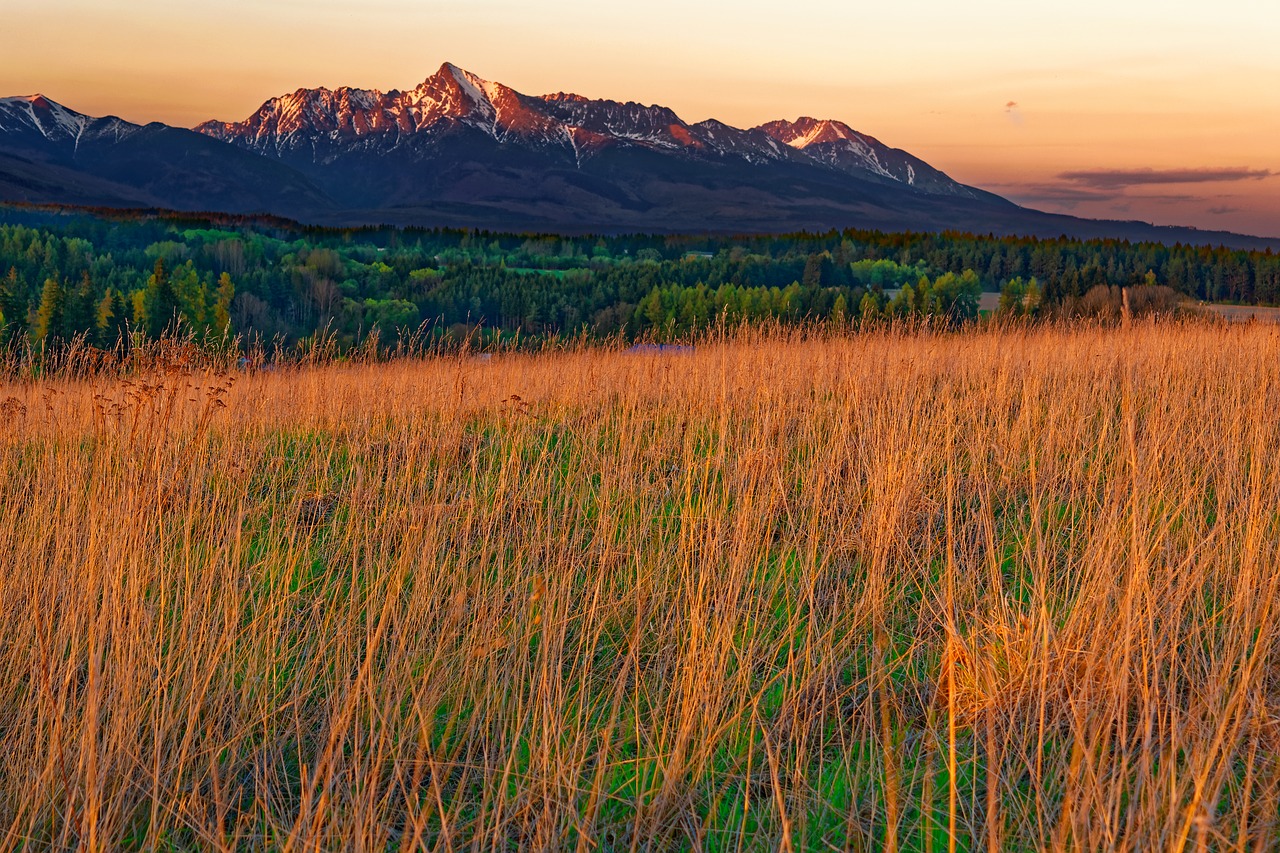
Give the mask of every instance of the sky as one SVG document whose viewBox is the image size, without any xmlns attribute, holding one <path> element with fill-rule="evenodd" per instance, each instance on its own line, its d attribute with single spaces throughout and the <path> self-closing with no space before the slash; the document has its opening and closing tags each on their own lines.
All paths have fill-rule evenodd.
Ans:
<svg viewBox="0 0 1280 853">
<path fill-rule="evenodd" d="M 838 119 L 895 147 L 906 149 L 956 178 L 1040 209 L 1098 218 L 1126 219 L 1280 236 L 1280 4 L 1273 0 L 1078 0 L 1044 3 L 1033 0 L 875 0 L 643 0 L 448 0 L 219 0 L 7 0 L 5 51 L 0 57 L 0 96 L 41 93 L 81 112 L 190 126 L 207 119 L 243 120 L 267 98 L 303 87 L 411 88 L 447 61 L 531 95 L 557 91 L 667 105 L 689 122 L 713 117 L 742 127 L 803 115 Z"/>
</svg>

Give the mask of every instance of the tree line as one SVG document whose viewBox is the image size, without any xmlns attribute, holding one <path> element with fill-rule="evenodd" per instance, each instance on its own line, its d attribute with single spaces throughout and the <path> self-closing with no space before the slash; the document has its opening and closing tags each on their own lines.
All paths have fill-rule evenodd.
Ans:
<svg viewBox="0 0 1280 853">
<path fill-rule="evenodd" d="M 538 338 L 553 335 L 680 336 L 715 322 L 847 320 L 932 316 L 954 321 L 977 317 L 980 293 L 1001 291 L 1001 312 L 1030 314 L 1093 310 L 1105 289 L 1156 285 L 1188 299 L 1256 304 L 1280 303 L 1280 256 L 1204 246 L 1137 244 L 1113 240 L 1047 240 L 958 233 L 902 234 L 856 231 L 735 238 L 637 235 L 617 236 L 518 235 L 441 229 L 330 229 L 303 227 L 275 219 L 72 213 L 3 206 L 0 210 L 0 343 L 46 346 L 77 339 L 102 347 L 176 330 L 203 338 L 237 337 L 302 345 L 324 334 L 341 347 L 358 346 L 376 332 L 384 342 L 406 334 Z"/>
</svg>

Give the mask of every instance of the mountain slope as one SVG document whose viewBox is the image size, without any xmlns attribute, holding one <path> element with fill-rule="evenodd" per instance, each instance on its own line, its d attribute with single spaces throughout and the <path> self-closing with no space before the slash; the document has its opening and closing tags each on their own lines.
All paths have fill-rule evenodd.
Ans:
<svg viewBox="0 0 1280 853">
<path fill-rule="evenodd" d="M 0 200 L 274 214 L 328 226 L 374 224 L 463 227 L 520 231 L 765 233 L 850 227 L 924 231 L 942 230 L 1225 244 L 1247 248 L 1280 247 L 1280 241 L 1127 222 L 1092 221 L 1034 211 L 954 180 L 921 159 L 834 120 L 802 118 L 742 130 L 712 119 L 690 124 L 666 107 L 583 97 L 573 94 L 527 95 L 448 63 L 411 90 L 303 89 L 269 100 L 242 122 L 207 122 L 192 130 L 83 115 L 40 96 L 0 99 Z"/>
<path fill-rule="evenodd" d="M 842 122 L 801 117 L 797 122 L 775 121 L 756 128 L 770 137 L 803 153 L 819 162 L 841 171 L 855 175 L 868 173 L 902 183 L 926 193 L 976 198 L 986 195 L 983 191 L 960 184 L 925 162 L 903 150 L 891 148 L 872 137 L 859 133 Z"/>
<path fill-rule="evenodd" d="M 594 161 L 612 155 L 650 151 L 710 166 L 757 167 L 741 173 L 744 184 L 767 178 L 758 173 L 784 164 L 834 172 L 919 192 L 977 199 L 986 194 L 960 184 L 911 155 L 893 149 L 838 122 L 776 122 L 751 130 L 737 129 L 713 120 L 690 125 L 666 107 L 593 99 L 562 93 L 532 98 L 447 63 L 413 90 L 384 92 L 360 89 L 304 89 L 268 101 L 244 122 L 206 122 L 197 131 L 276 158 L 321 177 L 338 162 L 369 155 L 392 158 L 397 165 L 446 159 L 449 144 L 483 145 L 481 136 L 501 145 L 501 155 L 521 159 L 516 152 L 536 154 L 546 167 L 570 168 L 582 172 L 611 172 L 609 165 L 596 168 Z M 338 196 L 350 196 L 344 187 L 331 187 Z"/>
<path fill-rule="evenodd" d="M 531 97 L 447 63 L 411 90 L 305 89 L 268 101 L 244 122 L 201 124 L 197 131 L 278 160 L 308 175 L 355 217 L 407 224 L 455 224 L 511 228 L 629 230 L 678 229 L 767 230 L 859 224 L 887 227 L 945 227 L 960 220 L 949 211 L 933 210 L 959 199 L 1013 209 L 1009 203 L 956 182 L 921 161 L 838 124 L 839 139 L 814 138 L 811 145 L 795 144 L 802 132 L 788 133 L 786 122 L 743 131 L 713 120 L 690 125 L 666 107 L 590 99 L 566 93 Z"/>
<path fill-rule="evenodd" d="M 156 123 L 137 125 L 114 117 L 96 118 L 80 114 L 40 95 L 0 99 L 0 191 L 6 199 L 33 202 L 157 206 L 186 210 L 214 210 L 312 215 L 333 205 L 311 181 L 287 166 L 191 131 Z"/>
</svg>

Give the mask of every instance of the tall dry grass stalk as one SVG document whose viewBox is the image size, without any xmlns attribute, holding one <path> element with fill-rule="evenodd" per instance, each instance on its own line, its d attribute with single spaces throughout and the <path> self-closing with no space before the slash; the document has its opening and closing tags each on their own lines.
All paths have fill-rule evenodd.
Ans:
<svg viewBox="0 0 1280 853">
<path fill-rule="evenodd" d="M 48 380 L 0 388 L 0 750 L 0 848 L 401 849 L 1265 849 L 1275 846 L 1280 795 L 1280 620 L 1275 611 L 1280 572 L 1280 333 L 1269 328 L 1134 324 L 1126 329 L 1010 329 L 958 334 L 880 331 L 852 337 L 744 332 L 680 355 L 593 351 L 307 368 L 227 377 L 176 366 L 125 380 Z"/>
</svg>

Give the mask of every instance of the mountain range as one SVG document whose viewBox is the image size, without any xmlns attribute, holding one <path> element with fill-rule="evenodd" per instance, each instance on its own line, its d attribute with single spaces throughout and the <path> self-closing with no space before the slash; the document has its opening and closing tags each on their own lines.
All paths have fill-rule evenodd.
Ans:
<svg viewBox="0 0 1280 853">
<path fill-rule="evenodd" d="M 83 115 L 40 95 L 0 99 L 0 201 L 272 214 L 328 225 L 378 224 L 471 227 L 499 230 L 582 232 L 775 232 L 853 227 L 889 230 L 946 230 L 1224 243 L 1243 247 L 1280 246 L 1280 241 L 1138 223 L 1086 220 L 1034 211 L 957 181 L 912 154 L 889 146 L 839 121 L 803 118 L 740 129 L 715 120 L 687 123 L 667 107 L 586 98 L 575 94 L 526 95 L 448 63 L 410 90 L 303 89 L 269 100 L 243 122 L 205 122 L 192 130 Z"/>
</svg>

